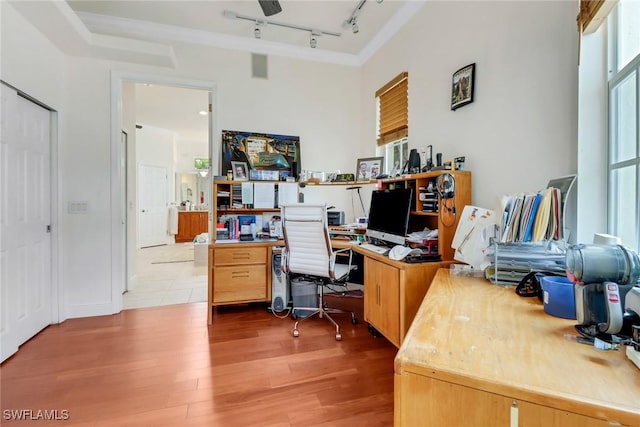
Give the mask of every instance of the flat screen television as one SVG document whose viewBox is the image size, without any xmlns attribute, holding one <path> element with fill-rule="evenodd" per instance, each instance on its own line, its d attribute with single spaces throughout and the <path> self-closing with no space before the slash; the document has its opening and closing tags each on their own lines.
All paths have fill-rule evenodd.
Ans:
<svg viewBox="0 0 640 427">
<path fill-rule="evenodd" d="M 413 191 L 411 188 L 400 188 L 392 190 L 381 190 L 373 191 L 371 199 L 366 235 L 371 238 L 394 244 L 404 245 L 409 221 Z"/>
</svg>

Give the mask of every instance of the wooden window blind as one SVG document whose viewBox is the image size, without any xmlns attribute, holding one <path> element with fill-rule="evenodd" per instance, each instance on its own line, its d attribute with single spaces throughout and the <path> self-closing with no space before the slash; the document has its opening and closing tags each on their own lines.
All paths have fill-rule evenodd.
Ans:
<svg viewBox="0 0 640 427">
<path fill-rule="evenodd" d="M 579 13 L 577 19 L 578 28 L 581 33 L 591 33 L 595 31 L 607 17 L 609 13 L 618 2 L 618 0 L 580 0 Z"/>
<path fill-rule="evenodd" d="M 379 124 L 377 144 L 382 145 L 408 136 L 408 72 L 403 72 L 386 84 L 375 93 L 376 98 L 378 98 L 379 112 Z"/>
</svg>

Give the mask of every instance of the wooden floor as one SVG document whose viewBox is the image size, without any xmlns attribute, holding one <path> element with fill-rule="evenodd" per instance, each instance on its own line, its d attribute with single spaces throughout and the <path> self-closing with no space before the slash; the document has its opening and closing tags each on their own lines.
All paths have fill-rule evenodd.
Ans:
<svg viewBox="0 0 640 427">
<path fill-rule="evenodd" d="M 215 310 L 213 327 L 206 326 L 206 302 L 127 310 L 117 315 L 71 320 L 47 328 L 27 343 L 0 367 L 2 425 L 77 426 L 391 426 L 393 422 L 393 360 L 397 349 L 383 338 L 375 338 L 370 335 L 364 322 L 353 326 L 347 316 L 336 316 L 343 329 L 341 342 L 335 341 L 334 330 L 326 319 L 309 319 L 301 323 L 299 339 L 291 336 L 293 320 L 276 318 L 262 306 L 227 307 Z M 7 410 L 31 410 L 35 419 L 39 410 L 56 411 L 61 419 L 67 410 L 69 419 L 65 421 L 6 421 Z"/>
</svg>

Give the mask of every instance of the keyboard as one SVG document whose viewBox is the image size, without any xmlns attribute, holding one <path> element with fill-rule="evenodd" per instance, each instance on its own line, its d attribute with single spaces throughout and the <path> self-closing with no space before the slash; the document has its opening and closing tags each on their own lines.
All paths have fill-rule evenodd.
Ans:
<svg viewBox="0 0 640 427">
<path fill-rule="evenodd" d="M 387 255 L 390 249 L 388 247 L 382 246 L 377 246 L 373 244 L 367 243 L 363 243 L 359 245 L 361 246 L 360 247 L 382 255 Z"/>
</svg>

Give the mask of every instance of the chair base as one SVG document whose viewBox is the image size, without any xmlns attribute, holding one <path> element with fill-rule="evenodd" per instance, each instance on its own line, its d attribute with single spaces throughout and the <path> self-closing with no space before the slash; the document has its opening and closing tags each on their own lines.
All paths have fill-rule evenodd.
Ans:
<svg viewBox="0 0 640 427">
<path fill-rule="evenodd" d="M 330 313 L 334 314 L 339 313 L 345 314 L 350 313 L 344 310 L 327 308 L 324 306 L 323 289 L 321 284 L 318 301 L 318 307 L 294 307 L 292 311 L 299 310 L 303 310 L 307 312 L 312 311 L 303 318 L 296 320 L 292 333 L 293 337 L 298 337 L 300 333 L 299 330 L 299 323 L 316 315 L 320 318 L 326 317 L 335 327 L 336 332 L 335 337 L 336 341 L 341 341 L 342 335 L 338 323 L 331 317 Z M 352 319 L 352 324 L 357 324 L 357 319 L 354 312 L 350 312 Z"/>
</svg>

